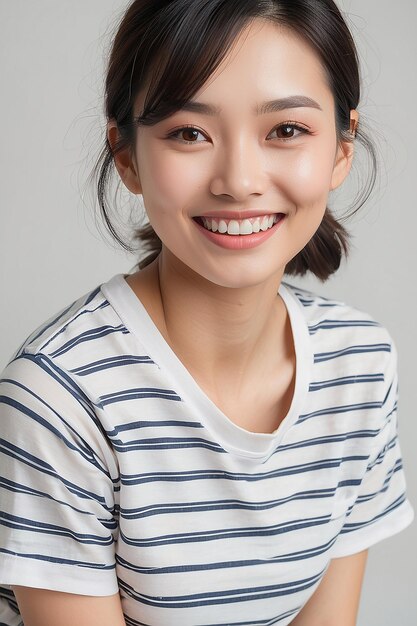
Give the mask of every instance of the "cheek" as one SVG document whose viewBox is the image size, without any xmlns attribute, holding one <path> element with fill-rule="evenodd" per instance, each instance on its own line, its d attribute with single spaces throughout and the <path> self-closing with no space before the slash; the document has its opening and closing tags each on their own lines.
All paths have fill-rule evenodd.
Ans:
<svg viewBox="0 0 417 626">
<path fill-rule="evenodd" d="M 152 147 L 146 148 L 146 155 L 142 159 L 139 151 L 138 158 L 145 206 L 149 215 L 155 209 L 159 215 L 171 216 L 179 209 L 187 207 L 188 202 L 197 189 L 202 186 L 202 168 L 198 164 L 198 159 L 195 160 L 196 166 L 190 163 L 189 155 L 174 152 L 170 149 Z"/>
<path fill-rule="evenodd" d="M 282 179 L 287 191 L 294 203 L 300 208 L 304 205 L 310 205 L 327 199 L 329 192 L 334 164 L 333 155 L 333 146 L 326 145 L 319 149 L 301 150 L 297 153 L 292 154 L 287 160 L 283 171 L 286 175 Z"/>
</svg>

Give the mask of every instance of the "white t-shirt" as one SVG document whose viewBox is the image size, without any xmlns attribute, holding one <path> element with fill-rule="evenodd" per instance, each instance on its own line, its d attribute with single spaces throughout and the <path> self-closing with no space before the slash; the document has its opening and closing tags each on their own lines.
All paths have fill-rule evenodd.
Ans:
<svg viewBox="0 0 417 626">
<path fill-rule="evenodd" d="M 290 317 L 296 352 L 296 384 L 291 408 L 273 434 L 249 432 L 233 423 L 206 395 L 164 339 L 121 273 L 46 321 L 23 343 L 1 375 L 0 395 L 0 625 L 17 626 L 22 623 L 10 585 L 21 585 L 102 597 L 119 591 L 127 626 L 198 626 L 289 624 L 313 594 L 332 559 L 361 551 L 409 526 L 415 513 L 407 497 L 397 425 L 397 368 L 395 347 L 388 332 L 367 314 L 285 283 L 278 288 Z"/>
</svg>

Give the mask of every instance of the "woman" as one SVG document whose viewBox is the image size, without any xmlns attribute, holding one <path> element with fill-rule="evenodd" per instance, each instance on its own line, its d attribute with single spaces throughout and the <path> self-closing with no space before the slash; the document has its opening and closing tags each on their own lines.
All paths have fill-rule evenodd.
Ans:
<svg viewBox="0 0 417 626">
<path fill-rule="evenodd" d="M 327 208 L 330 193 L 347 179 L 354 156 L 355 137 L 362 139 L 358 111 L 360 88 L 356 51 L 345 22 L 332 0 L 229 0 L 135 1 L 130 5 L 115 36 L 106 81 L 107 143 L 99 164 L 98 196 L 109 227 L 106 188 L 113 164 L 129 192 L 142 197 L 150 225 L 136 233 L 149 252 L 132 275 L 116 275 L 47 321 L 26 340 L 2 374 L 0 411 L 4 441 L 0 584 L 4 584 L 2 623 L 38 626 L 150 624 L 154 625 L 355 624 L 368 547 L 410 525 L 414 512 L 407 498 L 396 421 L 397 375 L 395 347 L 387 330 L 369 316 L 341 302 L 328 300 L 287 283 L 283 276 L 311 272 L 323 280 L 336 271 L 347 245 L 347 233 Z"/>
</svg>

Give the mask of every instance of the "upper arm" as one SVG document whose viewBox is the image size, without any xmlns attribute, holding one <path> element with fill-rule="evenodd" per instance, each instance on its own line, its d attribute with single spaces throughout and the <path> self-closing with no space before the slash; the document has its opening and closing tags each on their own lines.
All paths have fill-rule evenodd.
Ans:
<svg viewBox="0 0 417 626">
<path fill-rule="evenodd" d="M 360 596 L 367 558 L 368 550 L 348 556 L 332 559 L 329 566 L 318 587 L 312 596 L 295 619 L 291 622 L 292 626 L 355 626 L 359 606 Z"/>
<path fill-rule="evenodd" d="M 88 596 L 13 585 L 12 589 L 15 595 L 25 626 L 74 626 L 74 623 L 78 626 L 126 626 L 121 605 L 119 593 L 109 596 Z"/>
<path fill-rule="evenodd" d="M 116 458 L 99 422 L 94 403 L 65 369 L 61 369 L 47 354 L 24 354 L 8 365 L 0 377 L 0 417 L 2 444 L 0 455 L 2 486 L 10 486 L 0 490 L 1 513 L 0 544 L 4 553 L 0 558 L 0 579 L 2 585 L 14 585 L 45 589 L 52 587 L 59 591 L 78 595 L 109 596 L 119 591 L 116 570 L 116 549 L 118 533 L 118 494 L 115 498 L 115 489 L 120 474 Z"/>
</svg>

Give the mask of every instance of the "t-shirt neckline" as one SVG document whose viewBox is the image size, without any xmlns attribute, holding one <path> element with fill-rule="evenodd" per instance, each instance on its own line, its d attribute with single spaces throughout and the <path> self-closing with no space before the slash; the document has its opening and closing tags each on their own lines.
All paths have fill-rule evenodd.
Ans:
<svg viewBox="0 0 417 626">
<path fill-rule="evenodd" d="M 287 285 L 281 282 L 278 291 L 284 302 L 288 312 L 294 340 L 296 357 L 296 380 L 292 402 L 287 414 L 273 433 L 258 433 L 245 430 L 230 420 L 205 393 L 166 341 L 141 301 L 127 282 L 124 274 L 117 274 L 101 286 L 101 290 L 126 327 L 145 349 L 147 354 L 162 370 L 173 390 L 192 408 L 195 419 L 210 431 L 215 441 L 226 451 L 236 455 L 257 460 L 268 458 L 281 442 L 285 434 L 296 421 L 301 411 L 309 386 L 313 360 L 313 354 L 307 322 L 302 309 L 302 305 Z"/>
</svg>

